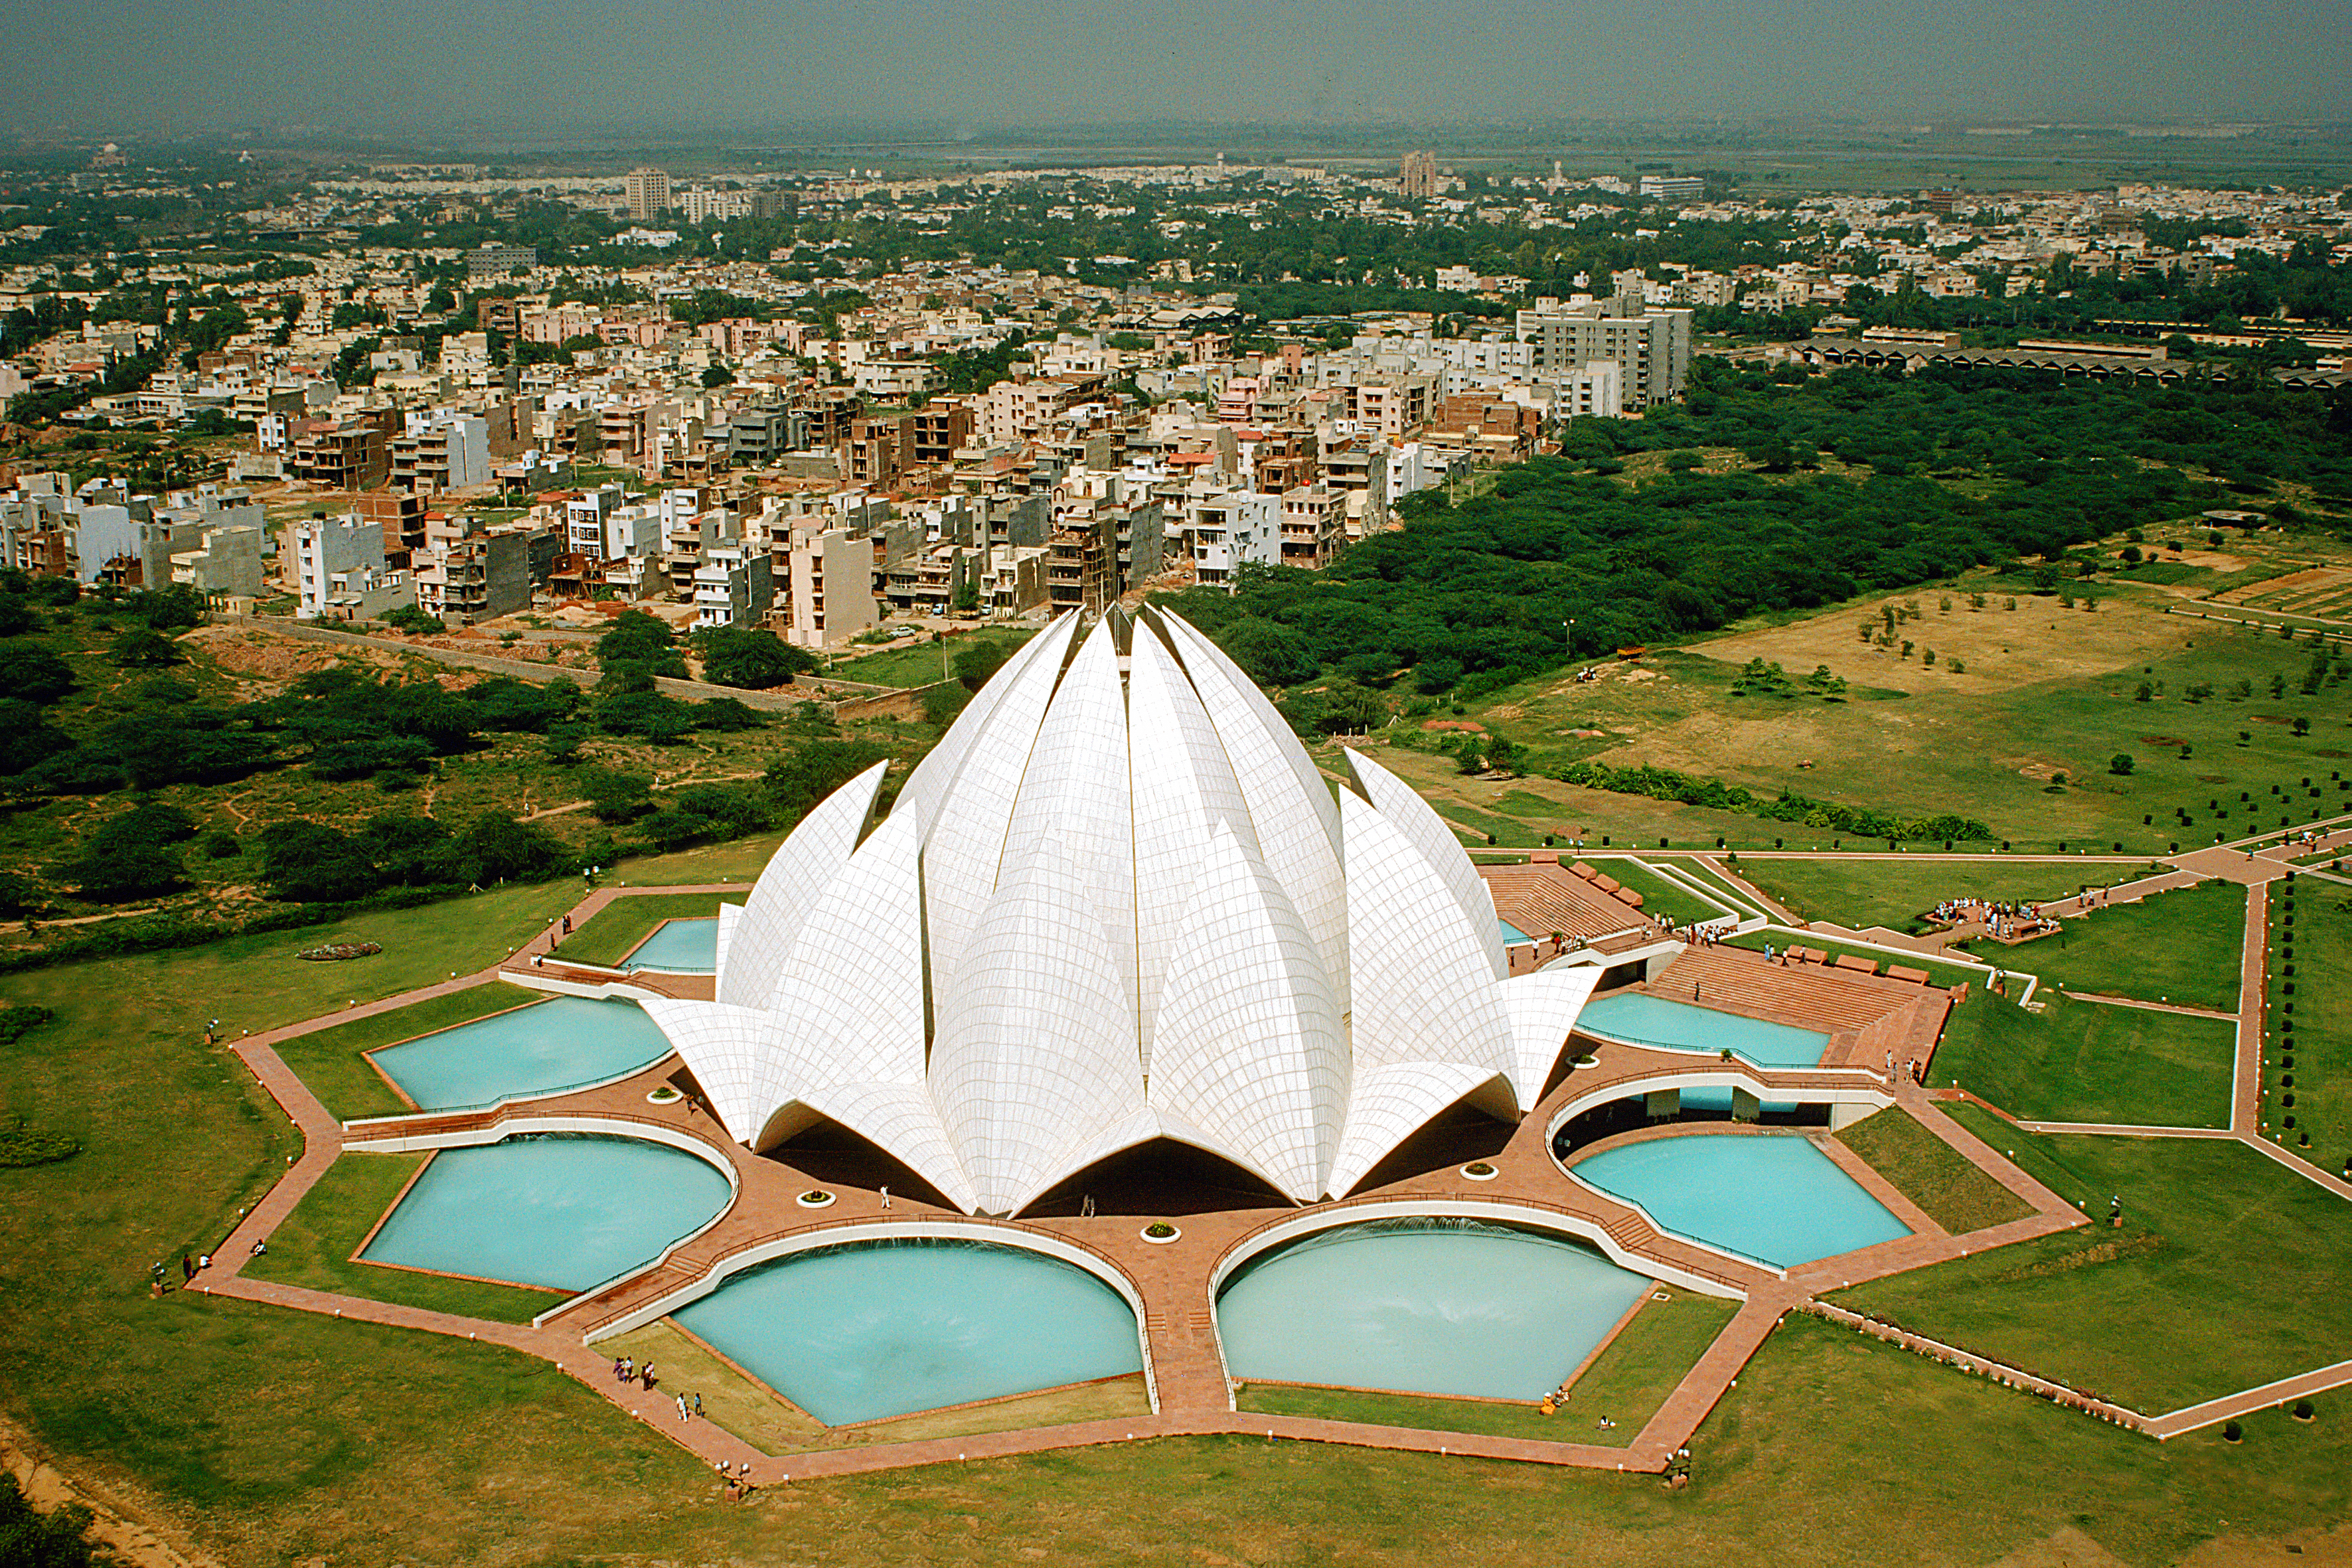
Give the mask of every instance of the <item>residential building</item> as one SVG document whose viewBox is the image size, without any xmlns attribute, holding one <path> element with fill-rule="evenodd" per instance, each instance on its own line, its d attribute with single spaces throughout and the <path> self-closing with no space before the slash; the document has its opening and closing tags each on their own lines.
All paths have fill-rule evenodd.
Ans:
<svg viewBox="0 0 2352 1568">
<path fill-rule="evenodd" d="M 1539 300 L 1535 308 L 1517 312 L 1516 335 L 1534 347 L 1536 374 L 1551 373 L 1555 378 L 1600 360 L 1613 361 L 1622 368 L 1623 406 L 1636 410 L 1668 401 L 1681 394 L 1691 357 L 1693 311 L 1685 309 L 1647 310 L 1622 294 L 1606 301 Z"/>
<path fill-rule="evenodd" d="M 1706 181 L 1701 177 L 1648 174 L 1641 177 L 1638 183 L 1638 195 L 1670 202 L 1703 200 L 1706 192 Z"/>
<path fill-rule="evenodd" d="M 758 626 L 769 613 L 774 598 L 771 557 L 765 547 L 738 542 L 708 547 L 693 574 L 692 597 L 697 608 L 696 625 L 698 630 L 724 626 L 747 628 Z"/>
<path fill-rule="evenodd" d="M 1401 160 L 1400 192 L 1407 199 L 1432 199 L 1438 194 L 1437 173 L 1433 151 L 1421 150 L 1405 153 Z"/>
<path fill-rule="evenodd" d="M 516 270 L 530 271 L 538 266 L 538 252 L 535 247 L 486 245 L 466 254 L 465 258 L 469 283 L 498 279 Z"/>
<path fill-rule="evenodd" d="M 299 620 L 325 616 L 330 597 L 356 582 L 363 584 L 386 569 L 383 523 L 352 514 L 339 518 L 319 517 L 294 521 L 284 532 L 282 549 L 290 560 Z"/>
<path fill-rule="evenodd" d="M 247 522 L 217 526 L 199 525 L 200 542 L 195 550 L 173 552 L 168 580 L 173 584 L 191 586 L 210 598 L 242 597 L 249 600 L 259 597 L 263 587 L 263 546 L 267 536 L 264 528 Z M 158 585 L 152 578 L 149 586 Z"/>
<path fill-rule="evenodd" d="M 656 168 L 641 167 L 628 173 L 624 179 L 625 198 L 629 220 L 637 225 L 647 224 L 671 206 L 670 182 L 667 172 Z"/>
<path fill-rule="evenodd" d="M 287 459 L 289 477 L 332 490 L 353 491 L 371 489 L 384 483 L 391 474 L 390 437 L 385 426 L 372 420 L 345 420 L 316 427 L 296 437 Z"/>
<path fill-rule="evenodd" d="M 788 552 L 786 641 L 803 647 L 823 648 L 843 643 L 878 624 L 874 544 L 869 530 L 823 526 L 817 518 L 794 523 Z"/>
<path fill-rule="evenodd" d="M 530 607 L 532 577 L 531 539 L 528 529 L 509 528 L 493 531 L 435 537 L 418 555 L 413 572 L 418 608 L 453 626 L 465 626 Z M 469 525 L 473 520 L 460 519 L 457 522 Z"/>
</svg>

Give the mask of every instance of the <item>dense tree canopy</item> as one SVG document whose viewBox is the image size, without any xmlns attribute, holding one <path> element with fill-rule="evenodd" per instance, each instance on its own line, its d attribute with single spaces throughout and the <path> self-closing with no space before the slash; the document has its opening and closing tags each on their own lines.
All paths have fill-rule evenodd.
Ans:
<svg viewBox="0 0 2352 1568">
<path fill-rule="evenodd" d="M 1423 692 L 1490 689 L 1523 674 L 1625 646 L 1689 637 L 1759 610 L 1805 609 L 2025 556 L 2049 555 L 2126 528 L 2268 495 L 2278 479 L 2313 485 L 2323 496 L 2352 497 L 2347 407 L 2249 376 L 2160 390 L 1959 372 L 1908 376 L 1855 372 L 1816 377 L 1700 361 L 1686 405 L 1654 410 L 1642 422 L 1580 420 L 1568 429 L 1561 454 L 1515 467 L 1458 505 L 1426 490 L 1399 507 L 1404 527 L 1367 540 L 1327 571 L 1244 568 L 1233 594 L 1201 587 L 1165 596 L 1265 684 L 1297 685 L 1327 669 L 1379 687 L 1405 676 Z M 1732 447 L 1761 469 L 1666 471 L 1631 487 L 1616 475 L 1630 453 Z"/>
</svg>

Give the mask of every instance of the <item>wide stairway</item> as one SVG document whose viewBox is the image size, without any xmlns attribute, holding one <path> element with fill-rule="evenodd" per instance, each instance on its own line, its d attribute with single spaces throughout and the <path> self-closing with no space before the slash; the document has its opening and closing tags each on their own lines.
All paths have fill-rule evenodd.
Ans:
<svg viewBox="0 0 2352 1568">
<path fill-rule="evenodd" d="M 1750 950 L 1732 947 L 1688 947 L 1659 977 L 1635 988 L 1665 1000 L 1680 1001 L 1832 1035 L 1858 1031 L 1934 992 L 1930 986 L 1817 964 L 1779 964 Z"/>
</svg>

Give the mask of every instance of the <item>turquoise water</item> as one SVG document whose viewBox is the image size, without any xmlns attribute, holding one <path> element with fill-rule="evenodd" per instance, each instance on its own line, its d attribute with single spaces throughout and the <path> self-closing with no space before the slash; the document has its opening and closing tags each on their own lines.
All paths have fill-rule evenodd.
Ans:
<svg viewBox="0 0 2352 1568">
<path fill-rule="evenodd" d="M 1625 992 L 1594 1000 L 1583 1008 L 1575 1026 L 1580 1031 L 1625 1043 L 1713 1052 L 1727 1047 L 1752 1065 L 1769 1068 L 1811 1068 L 1819 1065 L 1830 1037 L 1823 1033 L 1763 1021 L 1636 992 Z"/>
<path fill-rule="evenodd" d="M 1498 917 L 1497 923 L 1506 945 L 1532 942 L 1535 939 L 1518 929 L 1512 923 Z"/>
<path fill-rule="evenodd" d="M 372 1058 L 420 1109 L 430 1110 L 474 1106 L 609 1079 L 657 1061 L 671 1050 L 667 1040 L 637 1005 L 630 1002 L 559 996 L 375 1051 Z"/>
<path fill-rule="evenodd" d="M 622 1137 L 521 1137 L 486 1146 L 444 1150 L 436 1154 L 366 1247 L 364 1258 L 566 1290 L 585 1290 L 651 1258 L 719 1214 L 730 1199 L 727 1179 L 704 1160 L 660 1144 Z"/>
<path fill-rule="evenodd" d="M 1233 1376 L 1462 1396 L 1534 1400 L 1553 1388 L 1590 1353 L 1649 1284 L 1578 1244 L 1467 1220 L 1379 1221 L 1326 1231 L 1245 1266 L 1219 1297 L 1217 1322 Z"/>
<path fill-rule="evenodd" d="M 631 970 L 646 969 L 668 973 L 709 973 L 716 970 L 717 918 L 670 919 L 662 924 L 625 959 L 625 967 Z"/>
<path fill-rule="evenodd" d="M 1025 1249 L 967 1241 L 913 1239 L 830 1247 L 794 1256 L 736 1276 L 710 1295 L 674 1313 L 677 1321 L 823 1422 L 837 1426 L 1138 1372 L 1142 1364 L 1134 1314 L 1122 1296 L 1081 1268 Z"/>
<path fill-rule="evenodd" d="M 1697 1134 L 1657 1139 L 1608 1150 L 1572 1165 L 1575 1176 L 1618 1196 L 1638 1203 L 1666 1230 L 1785 1268 L 1906 1236 L 1907 1228 L 1806 1138 L 1790 1135 Z"/>
</svg>

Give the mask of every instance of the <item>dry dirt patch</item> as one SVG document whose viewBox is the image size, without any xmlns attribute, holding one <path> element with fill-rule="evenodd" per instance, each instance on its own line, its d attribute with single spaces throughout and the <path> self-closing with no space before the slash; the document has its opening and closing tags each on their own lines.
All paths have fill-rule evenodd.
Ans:
<svg viewBox="0 0 2352 1568">
<path fill-rule="evenodd" d="M 1955 592 L 1950 612 L 1937 609 L 1941 595 L 1930 592 L 1851 604 L 1802 622 L 1744 632 L 1695 646 L 1691 651 L 1738 665 L 1759 657 L 1801 678 L 1821 664 L 1856 685 L 1919 692 L 1985 693 L 2056 679 L 2078 679 L 2111 672 L 2173 652 L 2194 639 L 2198 627 L 2130 601 L 2109 595 L 2095 611 L 2063 608 L 2055 598 L 2020 595 L 2015 612 L 2003 608 L 2009 595 L 1989 595 L 1984 610 L 1968 609 L 1966 595 Z M 1883 626 L 1882 605 L 1900 607 L 1916 596 L 1925 614 L 1897 625 L 1894 649 L 1861 641 L 1858 629 L 1865 619 Z M 1955 676 L 1948 668 L 1954 658 L 1962 661 L 1965 671 Z M 1910 658 L 1901 657 L 1900 641 L 1916 644 Z M 1923 663 L 1927 649 L 1937 654 L 1935 667 Z"/>
</svg>

